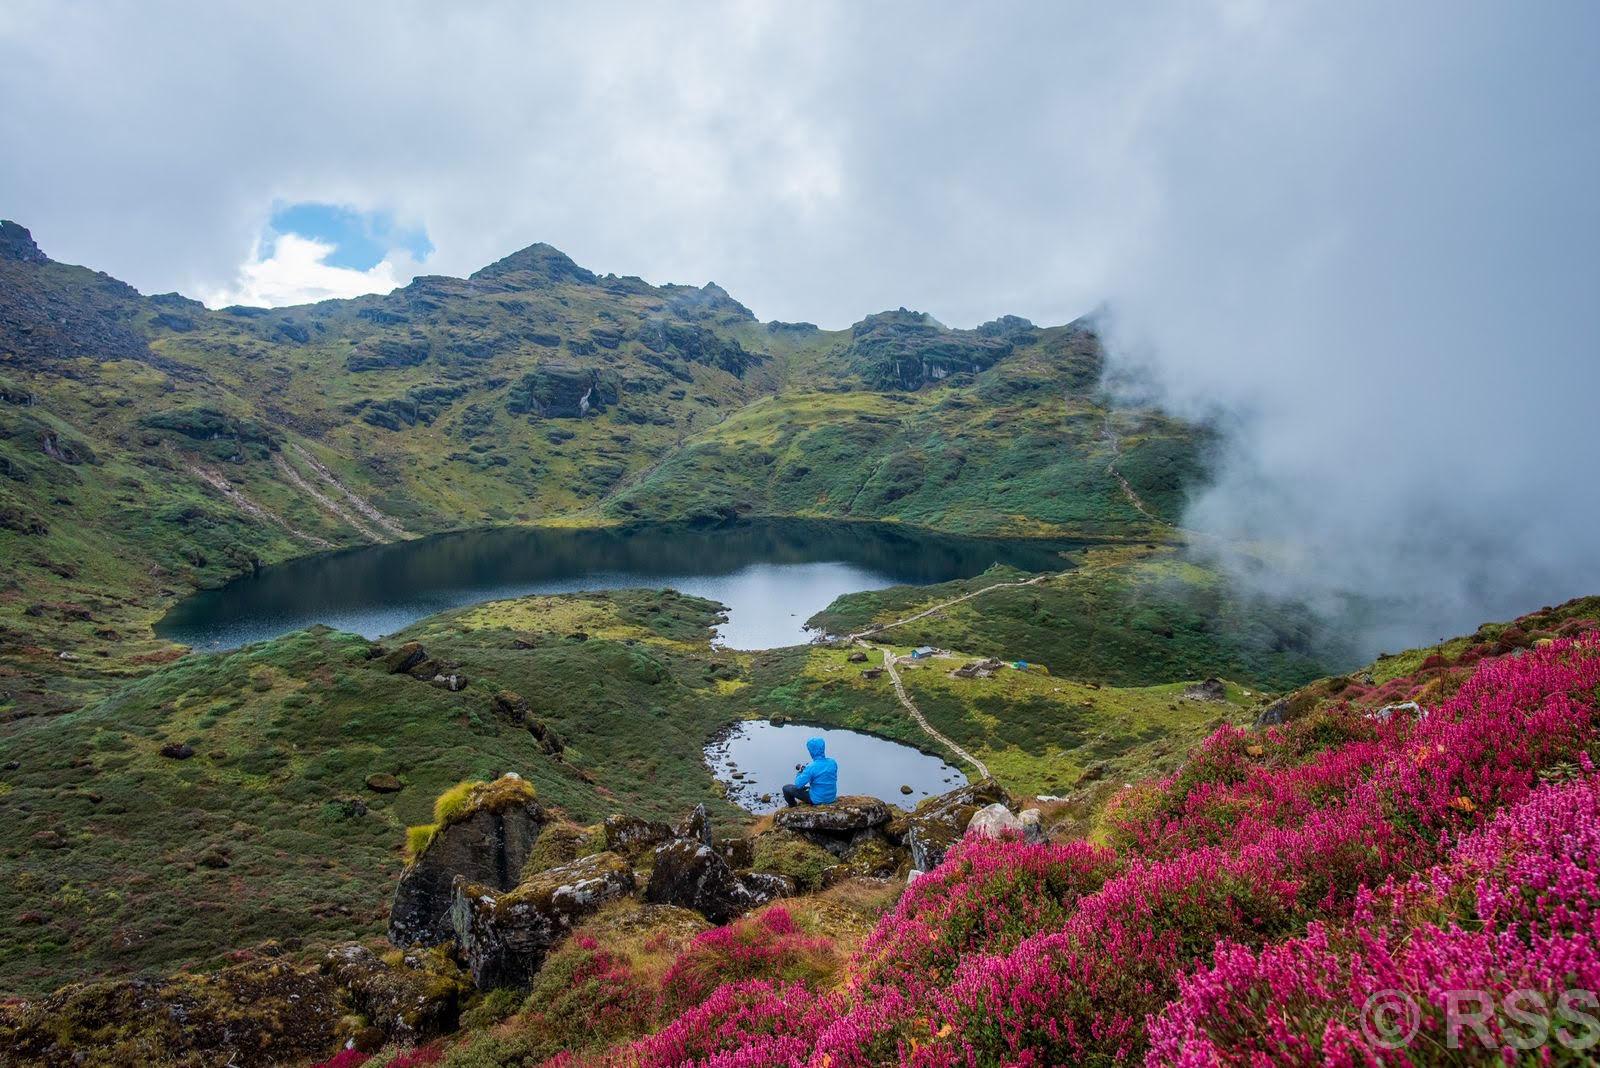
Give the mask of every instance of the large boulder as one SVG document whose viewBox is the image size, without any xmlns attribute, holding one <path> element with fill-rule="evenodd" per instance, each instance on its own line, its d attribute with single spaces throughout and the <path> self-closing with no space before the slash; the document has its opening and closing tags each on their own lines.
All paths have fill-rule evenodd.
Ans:
<svg viewBox="0 0 1600 1068">
<path fill-rule="evenodd" d="M 450 919 L 453 882 L 457 877 L 499 893 L 514 888 L 546 818 L 534 798 L 533 788 L 525 780 L 508 776 L 474 789 L 464 806 L 437 829 L 427 847 L 402 873 L 391 910 L 388 937 L 397 946 L 433 946 L 450 940 L 454 934 Z"/>
<path fill-rule="evenodd" d="M 852 835 L 857 832 L 876 828 L 888 823 L 891 817 L 890 806 L 875 798 L 862 796 L 844 796 L 829 804 L 810 806 L 796 806 L 780 810 L 774 816 L 774 826 L 780 829 L 806 834 Z"/>
<path fill-rule="evenodd" d="M 604 830 L 606 849 L 619 854 L 634 862 L 660 845 L 675 838 L 674 829 L 668 825 L 625 814 L 613 814 L 604 820 Z"/>
<path fill-rule="evenodd" d="M 650 903 L 675 905 L 697 911 L 716 924 L 728 923 L 749 909 L 794 891 L 793 881 L 781 875 L 769 874 L 740 876 L 727 864 L 713 847 L 694 839 L 677 839 L 656 848 L 653 854 L 653 869 L 643 896 Z"/>
<path fill-rule="evenodd" d="M 992 778 L 986 778 L 938 796 L 926 799 L 918 805 L 908 821 L 904 842 L 910 851 L 912 867 L 925 872 L 937 867 L 950 847 L 962 837 L 973 817 L 981 809 L 994 803 L 1010 807 L 1010 799 L 1002 787 Z"/>
<path fill-rule="evenodd" d="M 449 919 L 475 985 L 482 989 L 525 984 L 539 968 L 549 950 L 579 921 L 606 903 L 630 894 L 634 888 L 634 873 L 627 861 L 615 853 L 602 852 L 538 873 L 506 894 L 456 877 Z"/>
<path fill-rule="evenodd" d="M 457 1030 L 460 1006 L 472 990 L 464 975 L 442 950 L 406 952 L 397 966 L 391 966 L 361 944 L 348 944 L 331 949 L 323 960 L 322 969 L 347 991 L 354 1007 L 390 1039 L 414 1043 Z"/>
<path fill-rule="evenodd" d="M 983 808 L 973 815 L 967 826 L 966 834 L 996 839 L 1008 836 L 1020 838 L 1024 835 L 1025 829 L 1021 819 L 1003 804 L 995 803 Z"/>
</svg>

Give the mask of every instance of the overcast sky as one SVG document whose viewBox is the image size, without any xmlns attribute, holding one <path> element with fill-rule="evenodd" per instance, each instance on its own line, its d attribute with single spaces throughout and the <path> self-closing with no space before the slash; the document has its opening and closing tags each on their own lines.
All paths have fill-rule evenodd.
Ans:
<svg viewBox="0 0 1600 1068">
<path fill-rule="evenodd" d="M 1109 301 L 1119 359 L 1149 368 L 1166 403 L 1185 411 L 1221 408 L 1237 421 L 1236 452 L 1191 521 L 1288 546 L 1311 593 L 1349 587 L 1431 603 L 1416 625 L 1443 627 L 1570 593 L 1600 591 L 1600 495 L 1591 466 L 1600 388 L 1600 4 L 1588 2 L 1036 4 L 596 4 L 540 11 L 527 4 L 88 4 L 6 0 L 0 15 L 0 214 L 24 222 L 51 256 L 104 269 L 144 290 L 269 303 L 388 287 L 421 272 L 463 274 L 531 241 L 549 241 L 589 268 L 680 282 L 718 281 L 761 316 L 840 326 L 902 303 L 963 327 L 1008 312 L 1057 323 Z"/>
</svg>

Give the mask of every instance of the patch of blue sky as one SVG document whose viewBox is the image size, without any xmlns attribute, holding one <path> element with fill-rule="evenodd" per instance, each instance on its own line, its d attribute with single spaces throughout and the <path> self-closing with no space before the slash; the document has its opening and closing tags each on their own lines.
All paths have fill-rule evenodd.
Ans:
<svg viewBox="0 0 1600 1068">
<path fill-rule="evenodd" d="M 271 258 L 275 236 L 283 234 L 293 234 L 331 246 L 334 250 L 324 261 L 327 265 L 361 271 L 369 270 L 381 262 L 395 249 L 403 249 L 419 262 L 435 250 L 424 228 L 399 226 L 390 212 L 382 211 L 362 211 L 348 206 L 311 202 L 275 205 L 263 241 L 263 258 Z"/>
</svg>

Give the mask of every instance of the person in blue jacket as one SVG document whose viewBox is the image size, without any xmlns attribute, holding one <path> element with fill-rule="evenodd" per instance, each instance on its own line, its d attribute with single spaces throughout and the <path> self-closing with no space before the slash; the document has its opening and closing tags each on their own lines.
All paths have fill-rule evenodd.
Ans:
<svg viewBox="0 0 1600 1068">
<path fill-rule="evenodd" d="M 812 759 L 798 774 L 794 784 L 784 786 L 782 790 L 784 798 L 789 806 L 826 804 L 835 801 L 837 794 L 838 763 L 825 755 L 825 742 L 821 737 L 815 737 L 806 741 L 806 747 Z"/>
</svg>

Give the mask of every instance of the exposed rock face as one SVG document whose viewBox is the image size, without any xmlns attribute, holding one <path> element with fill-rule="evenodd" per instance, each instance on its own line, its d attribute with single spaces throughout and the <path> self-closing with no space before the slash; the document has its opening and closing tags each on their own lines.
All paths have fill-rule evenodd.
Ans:
<svg viewBox="0 0 1600 1068">
<path fill-rule="evenodd" d="M 10 220 L 0 220 L 0 259 L 22 262 L 42 263 L 48 260 L 35 243 L 28 229 Z"/>
<path fill-rule="evenodd" d="M 394 899 L 389 926 L 389 940 L 399 946 L 438 945 L 455 935 L 450 919 L 453 881 L 458 877 L 500 893 L 514 888 L 546 818 L 537 803 L 529 799 L 506 805 L 488 803 L 474 808 L 462 818 L 439 829 L 420 857 L 403 871 Z"/>
<path fill-rule="evenodd" d="M 625 814 L 612 814 L 604 822 L 606 848 L 634 861 L 674 837 L 673 829 L 665 824 L 651 821 Z"/>
<path fill-rule="evenodd" d="M 353 1005 L 389 1038 L 413 1043 L 456 1030 L 461 1002 L 471 990 L 456 964 L 440 951 L 406 953 L 398 967 L 389 967 L 373 952 L 360 944 L 350 944 L 332 948 L 323 960 L 322 970 L 348 991 Z"/>
<path fill-rule="evenodd" d="M 481 989 L 525 984 L 538 969 L 550 948 L 583 918 L 610 901 L 630 894 L 634 888 L 633 869 L 617 853 L 603 852 L 534 875 L 506 894 L 456 876 L 453 886 L 450 919 L 457 943 L 466 959 L 474 984 Z"/>
<path fill-rule="evenodd" d="M 561 363 L 544 364 L 525 376 L 508 394 L 507 411 L 513 414 L 528 414 L 546 418 L 581 418 L 602 413 L 607 406 L 617 404 L 620 393 L 615 377 L 592 368 Z"/>
<path fill-rule="evenodd" d="M 774 817 L 774 827 L 803 833 L 818 832 L 833 834 L 850 834 L 883 826 L 889 822 L 891 813 L 888 805 L 875 798 L 860 796 L 844 796 L 829 804 L 814 806 L 799 806 L 780 810 Z"/>
<path fill-rule="evenodd" d="M 651 903 L 675 905 L 697 911 L 716 924 L 727 923 L 751 908 L 793 891 L 793 882 L 781 876 L 766 874 L 739 876 L 712 847 L 696 840 L 679 839 L 658 847 L 653 854 L 654 866 L 644 896 Z"/>
<path fill-rule="evenodd" d="M 707 845 L 713 845 L 709 816 L 703 803 L 696 806 L 674 830 L 675 837 L 697 840 Z"/>
<path fill-rule="evenodd" d="M 983 807 L 993 804 L 1009 805 L 1010 798 L 995 780 L 987 778 L 939 796 L 927 799 L 918 805 L 909 821 L 905 837 L 913 867 L 924 872 L 932 870 L 942 861 L 946 852 L 962 835 L 975 814 Z"/>
</svg>

